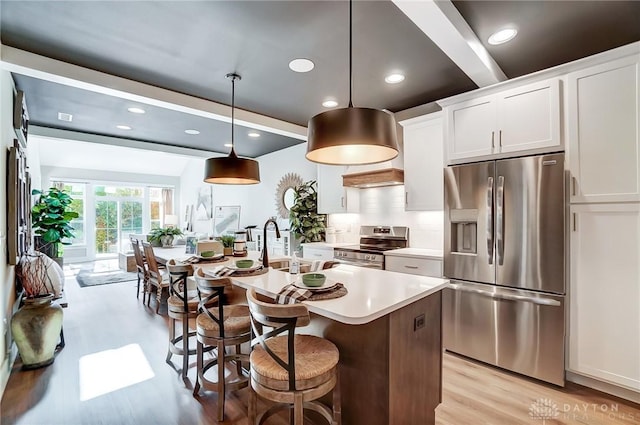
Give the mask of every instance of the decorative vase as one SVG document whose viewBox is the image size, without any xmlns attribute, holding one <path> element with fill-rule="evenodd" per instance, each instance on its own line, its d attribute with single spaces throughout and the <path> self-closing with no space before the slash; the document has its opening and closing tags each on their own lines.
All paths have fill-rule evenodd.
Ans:
<svg viewBox="0 0 640 425">
<path fill-rule="evenodd" d="M 43 367 L 53 363 L 55 350 L 58 342 L 62 326 L 63 315 L 62 308 L 56 304 L 52 304 L 53 294 L 48 294 L 31 298 L 24 298 L 24 306 L 15 313 L 11 321 L 11 330 L 22 360 L 23 369 L 33 369 Z"/>
<path fill-rule="evenodd" d="M 173 244 L 173 239 L 174 239 L 173 235 L 164 235 L 160 237 L 160 239 L 162 247 L 171 247 Z"/>
</svg>

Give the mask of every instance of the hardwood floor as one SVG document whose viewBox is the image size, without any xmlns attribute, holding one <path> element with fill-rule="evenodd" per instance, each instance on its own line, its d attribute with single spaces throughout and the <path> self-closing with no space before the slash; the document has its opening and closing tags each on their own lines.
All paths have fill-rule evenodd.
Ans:
<svg viewBox="0 0 640 425">
<path fill-rule="evenodd" d="M 1 403 L 1 423 L 5 425 L 164 424 L 204 425 L 215 424 L 217 395 L 208 391 L 195 400 L 191 394 L 195 371 L 195 358 L 189 373 L 190 382 L 187 387 L 177 372 L 165 363 L 168 336 L 166 315 L 155 315 L 153 302 L 148 309 L 135 295 L 135 281 L 83 288 L 70 276 L 67 280 L 65 292 L 70 306 L 65 310 L 64 327 L 67 346 L 58 354 L 54 364 L 44 369 L 27 372 L 14 368 Z M 595 425 L 640 424 L 640 406 L 576 385 L 562 389 L 537 382 L 446 354 L 444 360 L 443 404 L 437 407 L 437 425 L 499 425 L 542 424 Z M 246 425 L 247 389 L 228 396 L 225 424 Z M 275 425 L 288 423 L 283 415 L 268 423 Z M 177 368 L 180 359 L 175 357 Z M 65 270 L 71 275 L 74 270 Z"/>
</svg>

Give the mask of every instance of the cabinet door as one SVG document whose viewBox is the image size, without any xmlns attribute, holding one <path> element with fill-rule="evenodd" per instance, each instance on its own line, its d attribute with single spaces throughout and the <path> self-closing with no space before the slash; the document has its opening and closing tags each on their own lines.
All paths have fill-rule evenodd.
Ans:
<svg viewBox="0 0 640 425">
<path fill-rule="evenodd" d="M 385 270 L 418 275 L 436 277 L 442 277 L 442 261 L 428 258 L 422 258 L 395 256 L 388 255 L 390 256 L 385 256 Z"/>
<path fill-rule="evenodd" d="M 569 74 L 568 79 L 568 144 L 569 164 L 572 176 L 571 187 L 571 202 L 607 202 L 640 201 L 640 142 L 638 129 L 640 124 L 639 91 L 640 74 L 638 57 L 629 57 Z"/>
<path fill-rule="evenodd" d="M 446 125 L 447 129 L 448 160 L 462 159 L 493 154 L 495 147 L 495 105 L 492 97 L 485 97 L 459 103 L 448 107 L 446 112 L 447 120 Z"/>
<path fill-rule="evenodd" d="M 439 113 L 436 118 L 406 126 L 403 130 L 404 140 L 405 204 L 405 210 L 409 211 L 428 210 L 443 210 L 443 168 L 444 164 L 443 151 L 443 134 L 442 121 Z"/>
<path fill-rule="evenodd" d="M 498 124 L 497 145 L 497 152 L 503 153 L 521 151 L 523 150 L 561 146 L 560 117 L 560 87 L 558 79 L 552 79 L 506 91 L 496 96 Z"/>
<path fill-rule="evenodd" d="M 323 214 L 347 212 L 347 205 L 346 192 L 343 186 L 342 176 L 346 171 L 346 167 L 340 166 L 322 165 L 318 165 L 317 171 L 318 179 L 318 212 Z"/>
<path fill-rule="evenodd" d="M 571 205 L 572 220 L 570 255 L 571 270 L 570 287 L 569 369 L 575 372 L 604 380 L 636 390 L 640 390 L 640 234 L 640 204 Z"/>
</svg>

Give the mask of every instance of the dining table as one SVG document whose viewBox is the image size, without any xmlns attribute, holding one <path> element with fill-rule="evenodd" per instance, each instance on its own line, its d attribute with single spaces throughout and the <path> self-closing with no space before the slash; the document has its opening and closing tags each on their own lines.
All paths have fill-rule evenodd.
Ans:
<svg viewBox="0 0 640 425">
<path fill-rule="evenodd" d="M 426 425 L 435 423 L 435 409 L 442 400 L 442 344 L 441 291 L 449 284 L 447 279 L 435 278 L 340 264 L 322 272 L 328 280 L 341 283 L 348 292 L 340 298 L 301 302 L 306 305 L 312 317 L 311 323 L 299 332 L 323 337 L 333 342 L 340 351 L 339 376 L 343 423 L 358 425 Z M 259 293 L 274 299 L 283 288 L 300 281 L 300 275 L 270 267 L 267 272 L 253 275 L 228 275 L 233 285 L 244 290 L 254 289 Z M 171 258 L 180 261 L 191 257 L 181 248 L 154 248 L 157 260 L 166 262 Z M 209 273 L 226 266 L 232 268 L 239 258 L 229 257 L 222 262 L 194 264 Z M 289 257 L 270 256 L 270 262 L 277 263 L 288 261 Z M 258 261 L 259 253 L 251 250 L 246 258 Z"/>
</svg>

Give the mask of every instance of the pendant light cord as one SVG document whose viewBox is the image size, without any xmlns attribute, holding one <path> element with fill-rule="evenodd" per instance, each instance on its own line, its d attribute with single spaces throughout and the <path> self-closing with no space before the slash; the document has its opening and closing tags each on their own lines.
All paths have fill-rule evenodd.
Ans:
<svg viewBox="0 0 640 425">
<path fill-rule="evenodd" d="M 236 156 L 235 152 L 234 133 L 234 127 L 235 95 L 235 77 L 232 77 L 232 98 L 231 125 L 231 150 L 230 155 L 235 156 Z"/>
<path fill-rule="evenodd" d="M 349 103 L 348 107 L 353 107 L 352 98 L 352 88 L 353 84 L 352 71 L 352 61 L 353 63 L 352 56 L 352 6 L 353 0 L 350 0 L 349 3 Z"/>
</svg>

